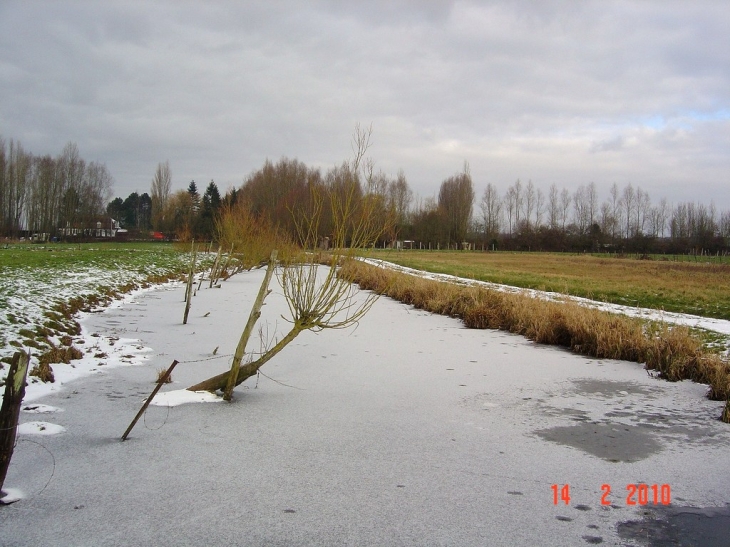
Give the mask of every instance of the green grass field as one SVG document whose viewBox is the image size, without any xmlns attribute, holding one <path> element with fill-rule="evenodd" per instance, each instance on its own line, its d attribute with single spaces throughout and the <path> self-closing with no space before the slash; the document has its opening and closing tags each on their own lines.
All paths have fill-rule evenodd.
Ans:
<svg viewBox="0 0 730 547">
<path fill-rule="evenodd" d="M 698 261 L 643 260 L 602 256 L 549 253 L 474 252 L 458 251 L 386 251 L 378 250 L 367 255 L 412 268 L 519 287 L 556 292 L 618 304 L 664 310 L 730 320 L 730 263 L 718 263 L 714 258 L 706 262 Z"/>
</svg>

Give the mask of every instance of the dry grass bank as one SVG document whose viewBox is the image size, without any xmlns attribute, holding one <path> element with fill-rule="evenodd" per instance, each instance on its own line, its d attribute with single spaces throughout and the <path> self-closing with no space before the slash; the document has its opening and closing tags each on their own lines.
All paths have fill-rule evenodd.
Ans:
<svg viewBox="0 0 730 547">
<path fill-rule="evenodd" d="M 352 260 L 343 265 L 341 273 L 361 287 L 431 312 L 460 318 L 468 328 L 498 329 L 520 334 L 535 342 L 561 346 L 581 354 L 602 358 L 627 360 L 645 364 L 647 369 L 658 371 L 662 378 L 672 381 L 688 379 L 709 385 L 709 397 L 714 400 L 730 400 L 730 363 L 719 356 L 704 350 L 700 340 L 685 327 L 662 324 L 646 324 L 639 320 L 583 307 L 570 302 L 560 303 L 544 301 L 523 295 L 509 294 L 476 287 L 465 287 L 443 282 L 422 279 Z"/>
</svg>

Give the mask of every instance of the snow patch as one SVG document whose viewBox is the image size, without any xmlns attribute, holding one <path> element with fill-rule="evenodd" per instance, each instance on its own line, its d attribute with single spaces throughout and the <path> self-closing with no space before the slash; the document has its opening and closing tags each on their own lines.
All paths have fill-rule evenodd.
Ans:
<svg viewBox="0 0 730 547">
<path fill-rule="evenodd" d="M 221 402 L 222 398 L 207 391 L 196 391 L 194 392 L 183 389 L 158 393 L 150 404 L 158 406 L 167 406 L 171 407 L 189 403 L 214 403 Z"/>
<path fill-rule="evenodd" d="M 0 505 L 7 505 L 18 501 L 24 498 L 24 494 L 21 490 L 12 488 L 4 488 L 0 493 Z"/>
<path fill-rule="evenodd" d="M 22 406 L 21 412 L 32 413 L 43 414 L 59 412 L 63 412 L 63 409 L 56 407 L 48 405 L 40 404 L 29 404 Z"/>
<path fill-rule="evenodd" d="M 33 422 L 29 422 L 18 425 L 17 432 L 18 434 L 27 435 L 54 435 L 63 433 L 67 430 L 60 425 L 44 422 L 35 421 Z"/>
</svg>

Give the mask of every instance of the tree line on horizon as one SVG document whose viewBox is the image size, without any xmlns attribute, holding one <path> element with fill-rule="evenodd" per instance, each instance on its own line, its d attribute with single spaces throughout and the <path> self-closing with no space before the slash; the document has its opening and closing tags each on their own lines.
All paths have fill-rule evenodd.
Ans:
<svg viewBox="0 0 730 547">
<path fill-rule="evenodd" d="M 442 181 L 438 196 L 416 200 L 402 170 L 394 177 L 375 171 L 373 162 L 366 162 L 360 173 L 350 172 L 346 163 L 323 172 L 298 160 L 283 157 L 275 163 L 267 159 L 262 167 L 248 175 L 240 187 L 230 189 L 218 200 L 218 191 L 212 180 L 205 194 L 214 190 L 213 216 L 241 201 L 255 217 L 264 219 L 296 240 L 297 232 L 292 211 L 306 207 L 314 188 L 322 188 L 345 194 L 347 188 L 354 188 L 348 197 L 378 210 L 377 219 L 388 226 L 376 243 L 377 247 L 398 246 L 431 249 L 460 249 L 467 243 L 473 248 L 537 251 L 572 251 L 654 253 L 727 252 L 730 241 L 730 211 L 718 211 L 713 204 L 685 202 L 672 206 L 663 198 L 654 204 L 647 192 L 630 184 L 623 187 L 613 184 L 605 201 L 599 201 L 596 183 L 582 185 L 573 193 L 552 183 L 546 195 L 530 181 L 524 185 L 519 179 L 502 194 L 489 182 L 478 201 L 467 162 L 461 171 Z M 157 200 L 158 224 L 184 237 L 215 238 L 215 221 L 211 222 L 209 199 L 199 208 L 199 199 L 191 188 L 171 193 L 168 184 L 166 194 L 159 191 L 159 181 L 169 177 L 168 163 L 159 165 L 153 183 L 153 205 Z M 325 214 L 318 236 L 323 240 L 332 230 Z M 199 211 L 208 211 L 202 223 Z"/>
<path fill-rule="evenodd" d="M 133 192 L 125 199 L 117 197 L 110 201 L 113 179 L 104 164 L 83 161 L 75 144 L 69 142 L 58 156 L 33 156 L 17 142 L 0 138 L 0 236 L 15 237 L 23 231 L 56 234 L 67 228 L 91 228 L 101 219 L 113 219 L 138 237 L 149 238 L 152 231 L 163 233 L 169 239 L 217 240 L 217 223 L 224 212 L 243 207 L 254 217 L 268 223 L 295 241 L 299 236 L 294 213 L 312 206 L 312 196 L 318 192 L 354 202 L 353 213 L 368 210 L 369 218 L 387 226 L 376 243 L 377 247 L 403 246 L 430 249 L 462 249 L 467 242 L 472 248 L 545 251 L 604 251 L 648 253 L 726 253 L 730 242 L 730 210 L 718 211 L 713 204 L 685 202 L 672 206 L 663 198 L 654 203 L 647 192 L 630 184 L 610 186 L 608 198 L 600 202 L 596 183 L 579 186 L 573 193 L 552 183 L 546 194 L 530 180 L 524 185 L 519 179 L 501 194 L 495 185 L 489 182 L 477 201 L 468 162 L 461 171 L 442 181 L 438 195 L 425 199 L 415 198 L 402 170 L 393 177 L 375 169 L 373 160 L 365 160 L 356 172 L 346 161 L 323 172 L 296 159 L 265 160 L 264 165 L 247 176 L 240 187 L 229 188 L 223 196 L 212 179 L 201 195 L 193 179 L 184 190 L 172 191 L 172 175 L 169 162 L 158 164 L 148 193 Z M 333 212 L 324 212 L 316 234 L 321 240 L 331 237 Z"/>
</svg>

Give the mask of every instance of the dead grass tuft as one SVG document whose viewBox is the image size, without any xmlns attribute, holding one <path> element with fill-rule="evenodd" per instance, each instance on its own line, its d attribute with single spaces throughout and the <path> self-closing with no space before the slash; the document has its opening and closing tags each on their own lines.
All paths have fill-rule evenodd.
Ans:
<svg viewBox="0 0 730 547">
<path fill-rule="evenodd" d="M 47 383 L 54 383 L 55 379 L 52 368 L 49 363 L 43 362 L 34 366 L 29 373 L 29 375 L 39 378 L 42 382 Z"/>
<path fill-rule="evenodd" d="M 77 348 L 73 346 L 67 347 L 52 346 L 51 348 L 39 356 L 39 362 L 42 364 L 62 363 L 69 364 L 71 360 L 77 360 L 83 358 L 83 353 Z"/>
<path fill-rule="evenodd" d="M 172 377 L 170 374 L 166 379 L 165 376 L 167 369 L 163 368 L 159 368 L 158 370 L 157 368 L 157 376 L 155 382 L 156 383 L 161 383 L 164 378 L 164 383 L 171 383 L 173 382 Z"/>
</svg>

